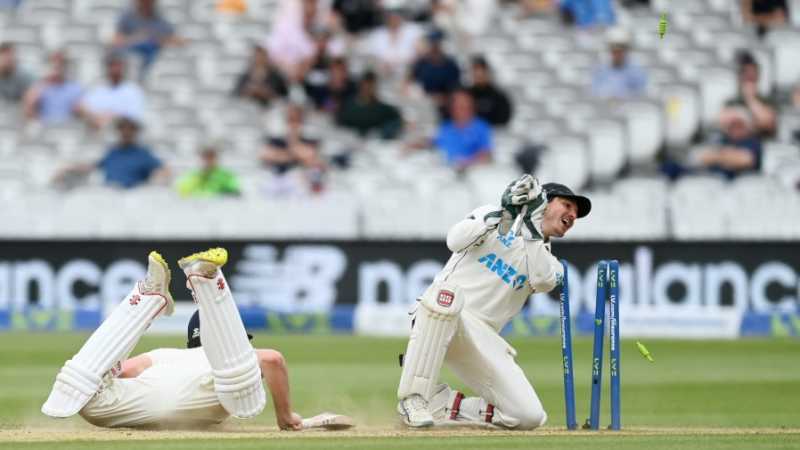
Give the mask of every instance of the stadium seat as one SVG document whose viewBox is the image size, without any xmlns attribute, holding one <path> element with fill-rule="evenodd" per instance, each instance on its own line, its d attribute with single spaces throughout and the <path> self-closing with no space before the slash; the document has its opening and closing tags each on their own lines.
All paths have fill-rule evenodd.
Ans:
<svg viewBox="0 0 800 450">
<path fill-rule="evenodd" d="M 621 115 L 627 119 L 628 130 L 627 128 L 629 157 L 632 164 L 648 163 L 652 161 L 660 147 L 664 136 L 664 123 L 662 110 L 656 103 L 652 102 L 637 101 L 635 102 L 627 102 L 621 105 Z"/>
<path fill-rule="evenodd" d="M 664 105 L 665 125 L 664 136 L 666 145 L 673 147 L 684 147 L 690 144 L 700 125 L 700 100 L 696 89 L 692 85 L 684 84 L 668 84 L 661 87 L 661 98 Z"/>
<path fill-rule="evenodd" d="M 770 31 L 767 37 L 768 42 L 773 51 L 773 56 L 772 60 L 775 62 L 774 73 L 774 80 L 778 89 L 786 91 L 794 87 L 800 79 L 800 34 L 797 30 L 781 29 Z"/>
<path fill-rule="evenodd" d="M 702 123 L 706 126 L 716 126 L 719 113 L 725 102 L 736 95 L 737 85 L 736 74 L 729 69 L 718 66 L 704 67 L 700 69 L 703 75 L 699 81 L 701 99 L 702 103 L 701 113 Z"/>
<path fill-rule="evenodd" d="M 676 182 L 669 196 L 669 215 L 672 234 L 675 239 L 682 240 L 724 239 L 728 237 L 728 223 L 725 204 L 719 200 L 727 188 L 723 180 L 717 177 L 701 176 L 692 176 L 683 178 Z"/>
</svg>

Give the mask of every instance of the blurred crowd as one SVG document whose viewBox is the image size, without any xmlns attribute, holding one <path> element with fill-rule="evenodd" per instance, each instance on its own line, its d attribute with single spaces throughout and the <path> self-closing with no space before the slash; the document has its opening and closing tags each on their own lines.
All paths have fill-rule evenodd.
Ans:
<svg viewBox="0 0 800 450">
<path fill-rule="evenodd" d="M 590 95 L 600 98 L 627 99 L 645 95 L 648 71 L 631 57 L 632 41 L 629 31 L 615 25 L 615 7 L 648 7 L 648 0 L 572 0 L 288 0 L 280 2 L 271 29 L 265 29 L 263 41 L 253 42 L 251 58 L 229 90 L 232 96 L 268 110 L 281 111 L 282 125 L 264 132 L 263 147 L 254 153 L 253 163 L 276 174 L 275 193 L 296 190 L 298 182 L 311 193 L 325 190 L 325 173 L 334 167 L 347 169 L 348 154 L 326 159 L 321 156 L 319 138 L 308 134 L 303 122 L 309 113 L 328 114 L 335 125 L 364 137 L 400 141 L 406 152 L 437 151 L 445 163 L 460 171 L 492 162 L 495 133 L 513 120 L 514 100 L 498 82 L 477 38 L 487 32 L 498 9 L 513 6 L 524 16 L 558 15 L 565 25 L 597 30 L 607 39 L 607 58 L 592 71 Z M 114 130 L 117 137 L 100 161 L 81 161 L 60 170 L 53 181 L 64 186 L 98 170 L 109 184 L 129 189 L 149 183 L 173 184 L 181 195 L 237 195 L 240 191 L 237 175 L 219 165 L 220 146 L 212 143 L 198 149 L 198 168 L 188 173 L 174 173 L 155 155 L 159 153 L 140 138 L 148 98 L 142 86 L 164 47 L 183 48 L 193 45 L 160 12 L 157 0 L 131 0 L 128 9 L 119 17 L 104 60 L 104 78 L 94 86 L 83 86 L 70 77 L 70 55 L 60 49 L 49 53 L 47 72 L 32 74 L 18 64 L 13 43 L 0 43 L 0 95 L 8 106 L 20 108 L 27 120 L 49 126 L 80 120 L 92 131 Z M 760 68 L 754 56 L 743 50 L 738 57 L 739 92 L 720 113 L 718 132 L 699 137 L 702 147 L 681 160 L 665 160 L 661 170 L 672 177 L 709 170 L 731 177 L 760 168 L 763 140 L 775 135 L 777 100 L 758 94 Z M 387 89 L 430 102 L 438 115 L 433 134 L 424 136 L 414 133 L 399 106 L 382 98 Z M 743 20 L 757 29 L 760 36 L 788 19 L 786 0 L 742 0 Z M 241 14 L 248 9 L 247 0 L 220 0 L 216 6 L 221 15 Z M 369 65 L 356 72 L 351 69 L 350 54 L 369 55 Z M 535 167 L 535 157 L 520 150 L 527 170 Z M 800 108 L 800 88 L 788 101 Z M 0 6 L 17 7 L 20 0 L 2 2 Z"/>
</svg>

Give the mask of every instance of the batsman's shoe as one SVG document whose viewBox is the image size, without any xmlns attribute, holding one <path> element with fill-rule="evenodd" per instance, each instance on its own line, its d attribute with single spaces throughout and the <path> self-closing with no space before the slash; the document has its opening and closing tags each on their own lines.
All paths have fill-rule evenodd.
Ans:
<svg viewBox="0 0 800 450">
<path fill-rule="evenodd" d="M 408 427 L 415 428 L 424 428 L 434 426 L 434 420 L 432 415 L 429 411 L 427 402 L 419 394 L 413 394 L 401 400 L 398 404 L 397 409 L 403 421 Z"/>
<path fill-rule="evenodd" d="M 200 275 L 206 277 L 213 277 L 216 273 L 218 268 L 223 267 L 227 262 L 228 254 L 225 248 L 217 247 L 193 254 L 180 259 L 178 262 L 179 267 L 188 275 Z"/>
<path fill-rule="evenodd" d="M 157 251 L 151 251 L 148 256 L 148 264 L 147 273 L 144 280 L 140 282 L 139 289 L 140 293 L 144 295 L 149 295 L 153 294 L 163 296 L 167 301 L 163 314 L 169 317 L 174 311 L 174 301 L 169 289 L 171 278 L 171 274 L 169 266 L 165 259 Z"/>
</svg>

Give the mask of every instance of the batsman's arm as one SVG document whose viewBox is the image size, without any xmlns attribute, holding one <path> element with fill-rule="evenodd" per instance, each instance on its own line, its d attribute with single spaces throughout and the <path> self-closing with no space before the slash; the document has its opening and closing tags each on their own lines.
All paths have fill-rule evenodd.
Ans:
<svg viewBox="0 0 800 450">
<path fill-rule="evenodd" d="M 502 211 L 500 207 L 489 205 L 485 205 L 474 210 L 464 219 L 452 226 L 448 232 L 447 237 L 447 246 L 452 252 L 457 253 L 465 250 L 473 246 L 480 245 L 488 234 L 496 228 L 502 218 Z"/>
<path fill-rule="evenodd" d="M 148 354 L 142 354 L 135 357 L 122 361 L 121 370 L 118 376 L 120 378 L 137 378 L 140 374 L 153 365 L 152 360 Z"/>
<path fill-rule="evenodd" d="M 271 395 L 279 428 L 283 430 L 298 430 L 302 429 L 302 418 L 297 414 L 293 412 L 291 407 L 289 383 L 288 371 L 285 360 L 280 352 L 268 349 L 258 349 L 256 352 L 258 357 L 263 378 L 266 382 Z"/>
</svg>

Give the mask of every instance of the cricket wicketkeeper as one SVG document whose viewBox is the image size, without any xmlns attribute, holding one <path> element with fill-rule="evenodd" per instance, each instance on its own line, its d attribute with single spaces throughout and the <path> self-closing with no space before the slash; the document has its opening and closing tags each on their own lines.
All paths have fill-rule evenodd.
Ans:
<svg viewBox="0 0 800 450">
<path fill-rule="evenodd" d="M 550 250 L 550 238 L 564 236 L 577 219 L 587 215 L 592 207 L 589 198 L 574 194 L 567 186 L 555 183 L 540 185 L 537 179 L 527 174 L 511 183 L 502 195 L 500 207 L 489 205 L 478 208 L 450 229 L 447 235 L 447 246 L 454 254 L 418 301 L 412 322 L 412 331 L 403 360 L 403 370 L 398 389 L 398 412 L 409 427 L 422 427 L 452 423 L 487 424 L 508 429 L 530 430 L 545 424 L 547 416 L 533 387 L 515 361 L 516 352 L 498 333 L 522 307 L 532 293 L 547 292 L 559 285 L 563 278 L 563 267 Z M 438 382 L 441 367 L 444 362 L 479 397 L 469 397 Z M 513 225 L 520 214 L 522 222 L 520 237 Z"/>
<path fill-rule="evenodd" d="M 201 426 L 219 423 L 231 415 L 242 419 L 259 415 L 267 403 L 262 378 L 271 392 L 279 428 L 287 430 L 321 427 L 333 429 L 352 426 L 350 417 L 327 413 L 304 420 L 291 409 L 287 368 L 281 354 L 274 350 L 257 350 L 252 347 L 221 267 L 227 262 L 227 252 L 220 247 L 183 258 L 179 262 L 187 277 L 187 283 L 198 306 L 198 316 L 190 320 L 188 349 L 161 348 L 128 359 L 136 344 L 154 319 L 162 314 L 171 315 L 175 306 L 169 288 L 171 275 L 166 261 L 156 252 L 150 252 L 147 275 L 111 313 L 72 359 L 68 360 L 59 372 L 49 397 L 42 407 L 42 412 L 50 417 L 63 418 L 79 413 L 88 422 L 101 427 L 148 427 Z"/>
</svg>

